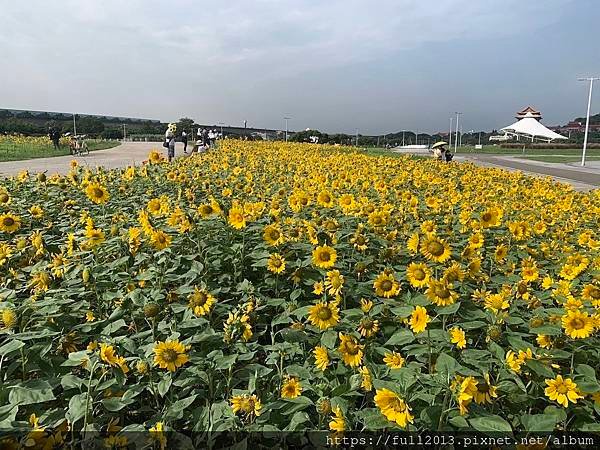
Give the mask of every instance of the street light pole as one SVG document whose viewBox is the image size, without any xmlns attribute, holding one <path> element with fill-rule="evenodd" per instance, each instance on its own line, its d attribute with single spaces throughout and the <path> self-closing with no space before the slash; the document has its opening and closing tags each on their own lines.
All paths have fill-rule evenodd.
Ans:
<svg viewBox="0 0 600 450">
<path fill-rule="evenodd" d="M 73 114 L 73 119 L 74 131 L 74 135 L 77 135 L 76 124 L 76 116 L 74 112 Z"/>
<path fill-rule="evenodd" d="M 593 82 L 596 80 L 600 80 L 600 77 L 589 77 L 587 78 L 579 78 L 578 81 L 589 81 L 589 92 L 587 109 L 586 120 L 586 124 L 584 138 L 583 148 L 582 155 L 581 166 L 585 166 L 585 162 L 588 139 L 589 127 L 590 112 L 592 96 L 593 88 Z"/>
<path fill-rule="evenodd" d="M 452 126 L 453 122 L 453 118 L 451 116 L 449 120 L 450 120 L 449 137 L 449 145 L 450 149 L 452 146 L 452 131 L 453 127 Z"/>
<path fill-rule="evenodd" d="M 285 142 L 288 142 L 288 120 L 292 119 L 291 118 L 286 116 L 285 118 L 284 116 L 285 124 Z"/>
<path fill-rule="evenodd" d="M 223 139 L 224 138 L 223 133 L 223 127 L 224 123 L 223 122 L 219 122 L 218 125 L 220 125 L 221 135 L 221 139 Z"/>
<path fill-rule="evenodd" d="M 459 119 L 462 114 L 461 112 L 455 112 L 456 116 L 456 126 L 455 143 L 455 154 L 457 153 L 458 143 L 459 124 Z"/>
<path fill-rule="evenodd" d="M 357 127 L 356 129 L 356 140 L 355 144 L 357 148 L 358 146 L 358 133 L 359 131 Z"/>
</svg>

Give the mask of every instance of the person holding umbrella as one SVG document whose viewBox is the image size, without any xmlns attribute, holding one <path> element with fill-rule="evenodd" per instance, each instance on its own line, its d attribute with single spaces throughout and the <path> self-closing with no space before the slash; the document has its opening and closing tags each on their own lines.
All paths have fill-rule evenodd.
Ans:
<svg viewBox="0 0 600 450">
<path fill-rule="evenodd" d="M 450 150 L 445 147 L 450 144 L 444 141 L 440 141 L 432 145 L 431 149 L 434 155 L 438 160 L 448 162 L 452 160 L 453 156 Z"/>
</svg>

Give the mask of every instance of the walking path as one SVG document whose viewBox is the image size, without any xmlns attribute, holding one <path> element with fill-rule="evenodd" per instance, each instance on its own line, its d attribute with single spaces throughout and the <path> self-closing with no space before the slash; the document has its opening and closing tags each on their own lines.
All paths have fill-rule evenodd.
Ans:
<svg viewBox="0 0 600 450">
<path fill-rule="evenodd" d="M 87 167 L 94 169 L 101 166 L 109 169 L 113 168 L 126 167 L 130 165 L 140 165 L 143 161 L 147 159 L 151 150 L 155 149 L 166 155 L 166 150 L 162 147 L 160 142 L 127 142 L 110 149 L 94 151 L 85 156 L 74 156 L 70 155 L 64 156 L 45 158 L 40 158 L 22 161 L 18 161 L 0 162 L 0 177 L 15 175 L 24 170 L 28 170 L 32 174 L 46 171 L 49 176 L 56 173 L 63 174 L 69 173 L 70 168 L 70 163 L 74 158 L 78 162 L 80 166 Z M 176 155 L 183 155 L 182 143 L 176 143 Z M 192 149 L 188 144 L 188 150 Z"/>
</svg>

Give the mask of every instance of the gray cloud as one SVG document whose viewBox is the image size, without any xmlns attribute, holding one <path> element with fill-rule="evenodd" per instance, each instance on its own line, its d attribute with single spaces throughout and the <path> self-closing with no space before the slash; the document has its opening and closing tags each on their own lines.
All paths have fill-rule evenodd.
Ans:
<svg viewBox="0 0 600 450">
<path fill-rule="evenodd" d="M 0 96 L 8 107 L 63 110 L 150 117 L 171 120 L 186 114 L 206 122 L 239 122 L 246 118 L 255 125 L 280 126 L 282 113 L 293 113 L 295 126 L 353 130 L 355 126 L 370 132 L 396 129 L 399 123 L 419 122 L 424 129 L 442 128 L 451 105 L 483 94 L 487 85 L 472 93 L 457 77 L 465 75 L 449 61 L 441 79 L 431 70 L 433 63 L 420 55 L 437 54 L 449 45 L 464 62 L 461 50 L 466 43 L 485 51 L 506 40 L 548 32 L 577 3 L 573 0 L 547 0 L 543 2 L 524 2 L 520 0 L 382 0 L 375 2 L 356 0 L 306 1 L 268 0 L 219 2 L 215 1 L 68 0 L 15 2 L 6 0 L 2 4 L 3 25 L 0 29 L 0 48 L 10 71 L 0 89 Z M 519 65 L 523 58 L 536 58 L 529 46 L 515 47 L 511 56 L 486 53 L 486 58 L 506 58 Z M 420 104 L 427 93 L 435 93 L 439 106 Z M 448 82 L 459 86 L 460 92 L 457 98 L 447 90 Z M 481 126 L 486 126 L 496 118 L 481 120 Z"/>
</svg>

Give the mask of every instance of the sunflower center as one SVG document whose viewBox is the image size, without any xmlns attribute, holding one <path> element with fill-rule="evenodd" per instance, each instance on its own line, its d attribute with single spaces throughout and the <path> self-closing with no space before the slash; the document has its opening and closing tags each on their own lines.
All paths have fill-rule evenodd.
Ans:
<svg viewBox="0 0 600 450">
<path fill-rule="evenodd" d="M 280 233 L 276 230 L 272 230 L 270 233 L 270 239 L 274 241 L 278 240 L 280 236 Z"/>
<path fill-rule="evenodd" d="M 94 188 L 93 193 L 94 197 L 99 198 L 103 197 L 104 193 L 101 189 L 97 188 Z"/>
<path fill-rule="evenodd" d="M 486 383 L 479 383 L 477 386 L 478 391 L 483 394 L 487 394 L 490 390 L 490 386 Z"/>
<path fill-rule="evenodd" d="M 492 217 L 491 213 L 487 212 L 482 215 L 482 218 L 484 222 L 488 222 L 491 221 Z"/>
<path fill-rule="evenodd" d="M 361 245 L 365 243 L 365 240 L 363 236 L 357 236 L 356 241 L 357 244 Z"/>
<path fill-rule="evenodd" d="M 427 250 L 434 256 L 440 256 L 442 255 L 444 251 L 444 247 L 440 242 L 434 241 L 430 242 L 427 246 Z"/>
<path fill-rule="evenodd" d="M 207 300 L 207 298 L 206 294 L 202 293 L 198 293 L 195 297 L 194 302 L 196 305 L 201 306 L 205 304 Z"/>
<path fill-rule="evenodd" d="M 281 267 L 282 263 L 281 260 L 276 258 L 276 259 L 273 260 L 272 263 L 273 266 L 279 268 L 277 267 Z"/>
<path fill-rule="evenodd" d="M 345 352 L 348 354 L 352 355 L 356 355 L 359 353 L 359 349 L 357 345 L 353 342 L 347 342 L 345 348 Z"/>
<path fill-rule="evenodd" d="M 446 298 L 450 297 L 450 293 L 448 289 L 444 287 L 436 287 L 435 292 L 437 297 L 442 298 Z"/>
<path fill-rule="evenodd" d="M 600 299 L 600 289 L 596 287 L 593 287 L 590 291 L 590 296 L 595 299 Z"/>
<path fill-rule="evenodd" d="M 326 251 L 319 253 L 319 259 L 322 261 L 326 262 L 330 260 L 331 258 L 330 253 Z"/>
<path fill-rule="evenodd" d="M 417 269 L 413 272 L 414 274 L 414 278 L 420 281 L 425 279 L 426 277 L 426 276 L 425 272 L 421 269 Z"/>
<path fill-rule="evenodd" d="M 2 203 L 6 203 L 9 199 L 8 195 L 6 193 L 2 193 L 1 195 L 0 193 L 0 202 Z"/>
<path fill-rule="evenodd" d="M 168 349 L 164 350 L 162 355 L 164 360 L 168 363 L 173 363 L 177 360 L 178 354 L 175 350 L 171 349 Z"/>
<path fill-rule="evenodd" d="M 389 291 L 391 290 L 393 285 L 391 281 L 389 280 L 385 280 L 381 283 L 381 287 L 383 291 Z"/>
<path fill-rule="evenodd" d="M 556 386 L 556 391 L 561 394 L 566 394 L 569 390 L 567 386 L 563 383 L 561 383 Z"/>
<path fill-rule="evenodd" d="M 579 330 L 584 328 L 585 326 L 585 321 L 582 320 L 578 318 L 576 318 L 572 320 L 571 323 L 572 328 Z"/>
<path fill-rule="evenodd" d="M 332 316 L 332 311 L 327 307 L 323 307 L 319 309 L 318 315 L 319 319 L 324 320 L 329 320 Z"/>
<path fill-rule="evenodd" d="M 204 214 L 208 215 L 212 213 L 213 211 L 212 207 L 207 205 L 205 206 L 204 206 L 202 210 Z"/>
<path fill-rule="evenodd" d="M 3 220 L 3 225 L 7 227 L 13 226 L 15 222 L 13 218 L 9 217 L 5 217 Z"/>
</svg>

